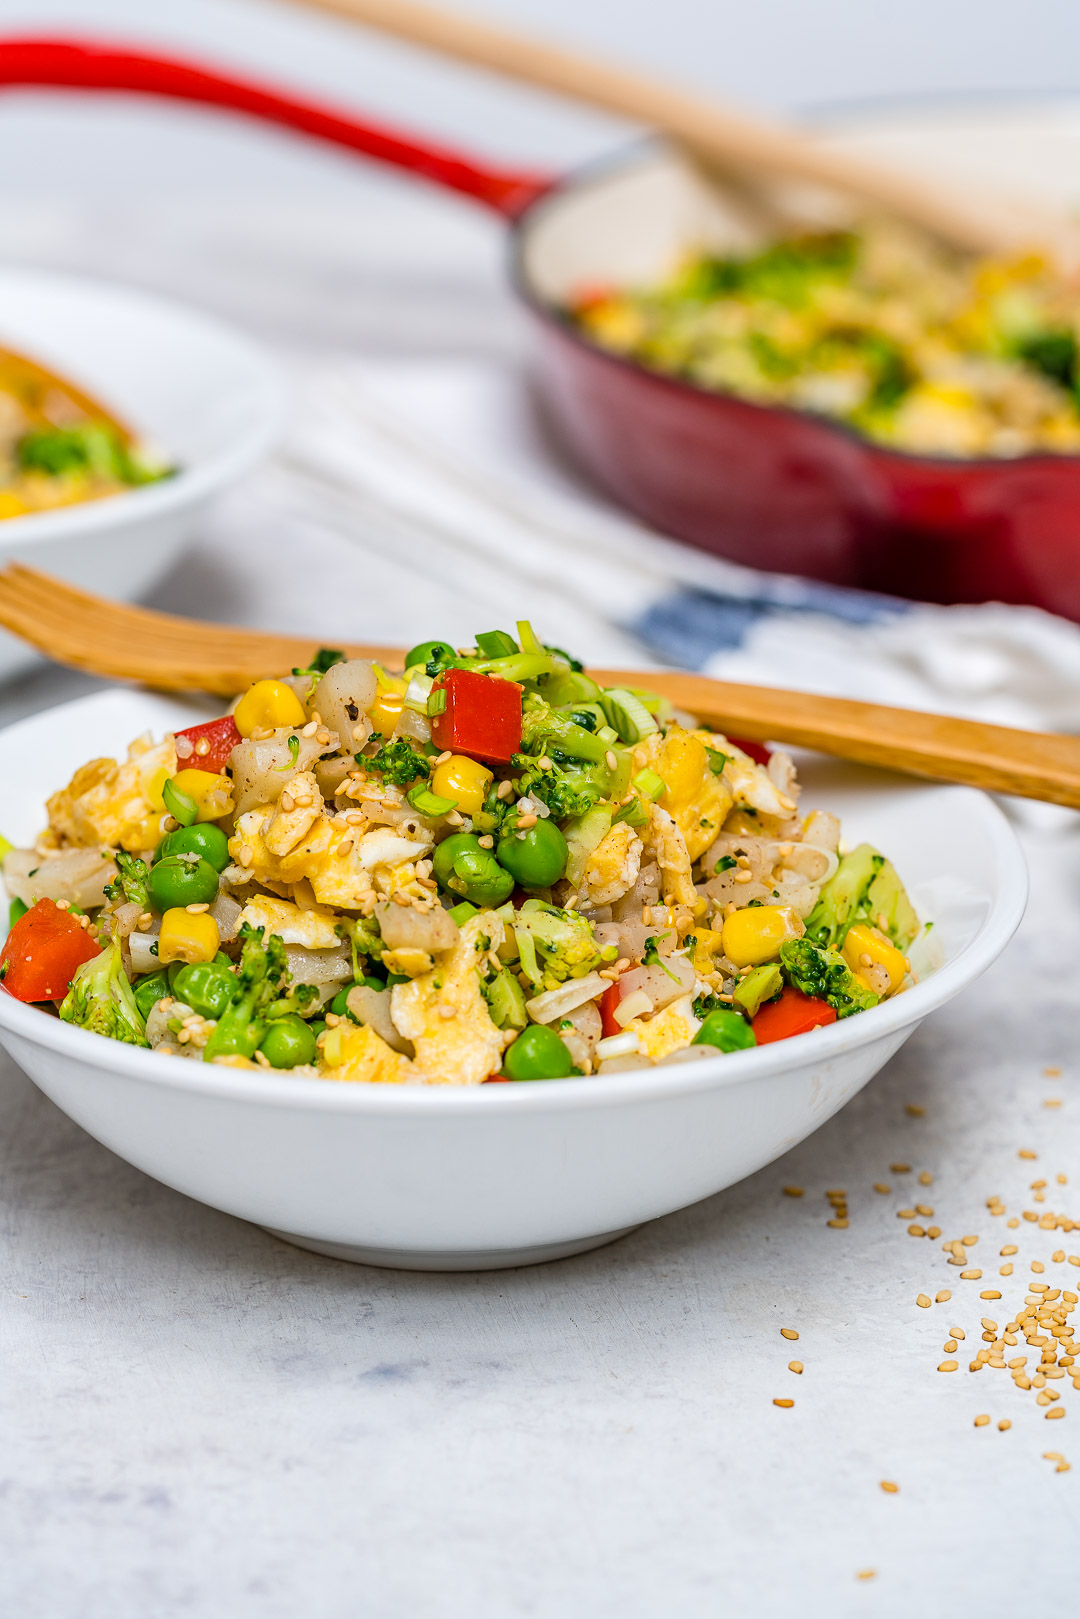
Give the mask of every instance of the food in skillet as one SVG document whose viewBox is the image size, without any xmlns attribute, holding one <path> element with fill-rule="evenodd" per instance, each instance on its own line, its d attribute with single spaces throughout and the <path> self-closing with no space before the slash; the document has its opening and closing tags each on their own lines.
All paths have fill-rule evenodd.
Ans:
<svg viewBox="0 0 1080 1619">
<path fill-rule="evenodd" d="M 570 658 L 520 622 L 516 636 L 490 631 L 463 653 L 435 640 L 412 648 L 402 675 L 328 650 L 286 678 L 258 680 L 225 717 L 131 745 L 127 760 L 92 759 L 48 803 L 49 825 L 33 849 L 9 848 L 2 862 L 13 922 L 0 962 L 4 990 L 24 1001 L 56 1004 L 61 1019 L 119 1040 L 182 1057 L 351 1081 L 465 1085 L 598 1074 L 745 1049 L 825 1026 L 873 1007 L 910 983 L 908 951 L 922 927 L 889 860 L 866 844 L 840 856 L 840 822 L 825 810 L 801 814 L 792 760 L 705 729 L 647 689 L 601 688 Z"/>
<path fill-rule="evenodd" d="M 1005 261 L 965 259 L 898 227 L 882 225 L 858 233 L 834 232 L 793 237 L 740 257 L 695 253 L 657 285 L 584 291 L 569 312 L 579 329 L 599 345 L 661 371 L 766 405 L 784 405 L 832 416 L 884 445 L 909 452 L 957 457 L 1008 457 L 1037 452 L 1080 452 L 1080 294 L 1036 254 Z"/>
<path fill-rule="evenodd" d="M 0 348 L 0 520 L 92 500 L 164 478 L 170 471 L 134 440 L 130 431 L 101 404 L 69 382 L 19 354 Z"/>
</svg>

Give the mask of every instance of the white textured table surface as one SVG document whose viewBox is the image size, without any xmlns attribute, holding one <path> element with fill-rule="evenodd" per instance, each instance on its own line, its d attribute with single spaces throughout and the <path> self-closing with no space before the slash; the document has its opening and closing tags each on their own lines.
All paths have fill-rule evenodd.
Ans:
<svg viewBox="0 0 1080 1619">
<path fill-rule="evenodd" d="M 1061 1379 L 1066 1420 L 1053 1421 L 1001 1371 L 966 1372 L 984 1310 L 1003 1323 L 1020 1304 L 1034 1258 L 1052 1287 L 1080 1283 L 1080 1271 L 1051 1253 L 1080 1254 L 1080 1237 L 1005 1226 L 1024 1209 L 1080 1212 L 1076 1049 L 1077 839 L 1028 834 L 1035 898 L 1021 937 L 984 982 L 934 1020 L 848 1109 L 786 1159 L 739 1187 L 588 1256 L 535 1270 L 446 1277 L 357 1269 L 302 1253 L 155 1185 L 87 1138 L 3 1060 L 0 1526 L 5 1614 L 17 1619 L 366 1619 L 647 1618 L 1006 1614 L 1023 1601 L 1050 1618 L 1072 1612 L 1080 1479 L 1080 1397 Z M 445 352 L 514 353 L 514 323 L 497 290 L 498 240 L 484 222 L 427 220 L 417 235 L 404 204 L 395 217 L 294 238 L 294 253 L 269 273 L 254 220 L 204 226 L 118 209 L 104 220 L 29 211 L 9 223 L 11 252 L 26 259 L 94 266 L 162 287 L 179 286 L 275 339 L 286 355 L 337 345 L 383 354 L 440 344 Z M 928 1203 L 945 1238 L 973 1234 L 982 1282 L 961 1282 L 937 1243 L 909 1237 L 896 1209 Z M 0 719 L 38 707 L 82 683 L 43 671 L 0 696 Z M 958 1374 L 936 1372 L 950 1326 L 965 1328 Z M 851 1227 L 828 1229 L 830 1188 L 847 1189 Z M 164 587 L 161 602 L 196 609 L 191 574 Z M 1018 1242 L 1014 1276 L 997 1281 L 1000 1246 Z M 915 1295 L 951 1288 L 951 1302 L 920 1310 Z M 1059 1475 L 1043 1450 L 1071 1455 L 1077 1469 Z M 992 1193 L 1006 1199 L 1007 1216 L 986 1211 Z M 417 246 L 441 253 L 441 276 Z M 206 590 L 212 553 L 195 583 Z"/>
</svg>

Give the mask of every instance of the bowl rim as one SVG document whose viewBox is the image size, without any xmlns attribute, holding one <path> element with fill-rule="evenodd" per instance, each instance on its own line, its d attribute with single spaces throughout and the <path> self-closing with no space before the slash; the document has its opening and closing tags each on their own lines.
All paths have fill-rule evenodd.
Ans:
<svg viewBox="0 0 1080 1619">
<path fill-rule="evenodd" d="M 728 389 L 712 388 L 603 347 L 575 326 L 569 313 L 547 299 L 534 284 L 529 264 L 530 233 L 543 223 L 544 214 L 576 192 L 583 191 L 673 148 L 660 136 L 646 136 L 580 166 L 556 178 L 512 220 L 508 238 L 509 281 L 523 306 L 544 329 L 557 335 L 565 343 L 620 372 L 648 380 L 679 397 L 711 402 L 719 408 L 737 407 L 761 418 L 774 417 L 816 428 L 875 459 L 914 469 L 923 467 L 936 473 L 978 471 L 983 473 L 1058 468 L 1076 472 L 1080 467 L 1080 452 L 1029 451 L 1019 455 L 964 457 L 913 451 L 880 443 L 846 422 L 810 408 L 757 401 Z M 845 133 L 842 125 L 835 129 L 824 122 L 816 133 Z"/>
<path fill-rule="evenodd" d="M 651 1102 L 770 1077 L 819 1059 L 825 1062 L 881 1041 L 914 1025 L 977 979 L 1000 954 L 1022 921 L 1028 894 L 1028 869 L 1016 835 L 1000 807 L 988 795 L 970 787 L 925 782 L 924 789 L 947 793 L 964 802 L 968 815 L 976 815 L 992 849 L 994 881 L 988 913 L 970 942 L 931 976 L 888 1003 L 791 1040 L 703 1060 L 566 1080 L 491 1086 L 432 1086 L 384 1085 L 288 1078 L 287 1073 L 240 1070 L 178 1058 L 166 1060 L 149 1050 L 122 1044 L 68 1025 L 0 990 L 0 1030 L 71 1063 L 113 1072 L 126 1080 L 197 1093 L 212 1099 L 320 1112 L 412 1116 L 418 1108 L 433 1116 L 501 1116 L 510 1111 L 547 1112 Z M 13 722 L 0 736 L 19 730 L 28 735 L 44 717 L 96 704 L 116 694 L 113 687 Z"/>
<path fill-rule="evenodd" d="M 229 440 L 194 466 L 182 466 L 175 475 L 163 481 L 65 507 L 13 516 L 0 522 L 0 548 L 17 545 L 22 551 L 36 544 L 83 536 L 89 538 L 102 529 L 116 530 L 168 514 L 209 497 L 234 480 L 264 454 L 281 430 L 286 416 L 286 391 L 283 373 L 267 350 L 238 327 L 179 300 L 105 277 L 7 265 L 0 268 L 0 295 L 5 287 L 20 283 L 33 287 L 44 285 L 61 295 L 69 289 L 97 295 L 117 309 L 128 302 L 190 331 L 196 328 L 223 348 L 247 371 L 246 383 L 252 404 L 245 421 Z"/>
</svg>

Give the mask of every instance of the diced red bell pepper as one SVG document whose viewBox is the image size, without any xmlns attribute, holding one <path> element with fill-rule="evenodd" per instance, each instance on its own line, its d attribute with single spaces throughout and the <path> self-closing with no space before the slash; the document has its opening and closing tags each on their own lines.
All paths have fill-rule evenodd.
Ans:
<svg viewBox="0 0 1080 1619">
<path fill-rule="evenodd" d="M 101 947 L 75 916 L 57 906 L 51 899 L 42 899 L 21 917 L 10 931 L 0 958 L 0 973 L 5 990 L 24 1003 L 63 999 L 78 967 L 100 953 Z"/>
<path fill-rule="evenodd" d="M 215 773 L 223 772 L 233 749 L 242 739 L 231 715 L 215 720 L 186 728 L 176 733 L 177 743 L 182 737 L 192 743 L 192 752 L 187 754 L 178 749 L 178 760 L 181 768 L 200 769 Z M 205 751 L 199 747 L 204 741 L 207 745 Z"/>
<path fill-rule="evenodd" d="M 621 997 L 620 987 L 616 980 L 605 990 L 600 999 L 600 1011 L 602 1026 L 602 1037 L 606 1038 L 620 1034 L 622 1030 L 614 1015 L 615 1011 L 619 1004 Z"/>
<path fill-rule="evenodd" d="M 513 755 L 520 750 L 522 737 L 522 689 L 519 684 L 471 670 L 451 669 L 438 676 L 431 691 L 445 694 L 445 708 L 431 719 L 432 741 L 439 749 L 470 756 L 487 764 L 508 766 Z"/>
<path fill-rule="evenodd" d="M 746 739 L 730 736 L 728 740 L 746 754 L 756 763 L 763 767 L 767 767 L 771 758 L 771 751 L 761 743 Z"/>
<path fill-rule="evenodd" d="M 753 1019 L 752 1026 L 758 1046 L 785 1039 L 818 1027 L 829 1025 L 837 1020 L 837 1012 L 823 1000 L 806 995 L 792 986 L 787 986 L 778 999 L 764 1004 Z"/>
</svg>

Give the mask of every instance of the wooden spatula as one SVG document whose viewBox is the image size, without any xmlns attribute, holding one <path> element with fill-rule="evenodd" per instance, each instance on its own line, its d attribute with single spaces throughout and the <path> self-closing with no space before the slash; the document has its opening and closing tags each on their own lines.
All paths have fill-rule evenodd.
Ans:
<svg viewBox="0 0 1080 1619">
<path fill-rule="evenodd" d="M 590 673 L 602 684 L 643 686 L 658 691 L 717 731 L 751 739 L 788 743 L 911 774 L 1080 808 L 1080 739 L 1030 732 L 945 716 L 778 689 L 732 684 L 689 673 L 592 669 Z M 0 625 L 56 661 L 104 677 L 135 681 L 164 691 L 198 690 L 229 698 L 258 678 L 307 664 L 315 648 L 312 638 L 269 634 L 177 617 L 104 600 L 22 564 L 11 563 L 0 574 Z M 353 643 L 342 650 L 400 668 L 402 648 Z"/>
</svg>

